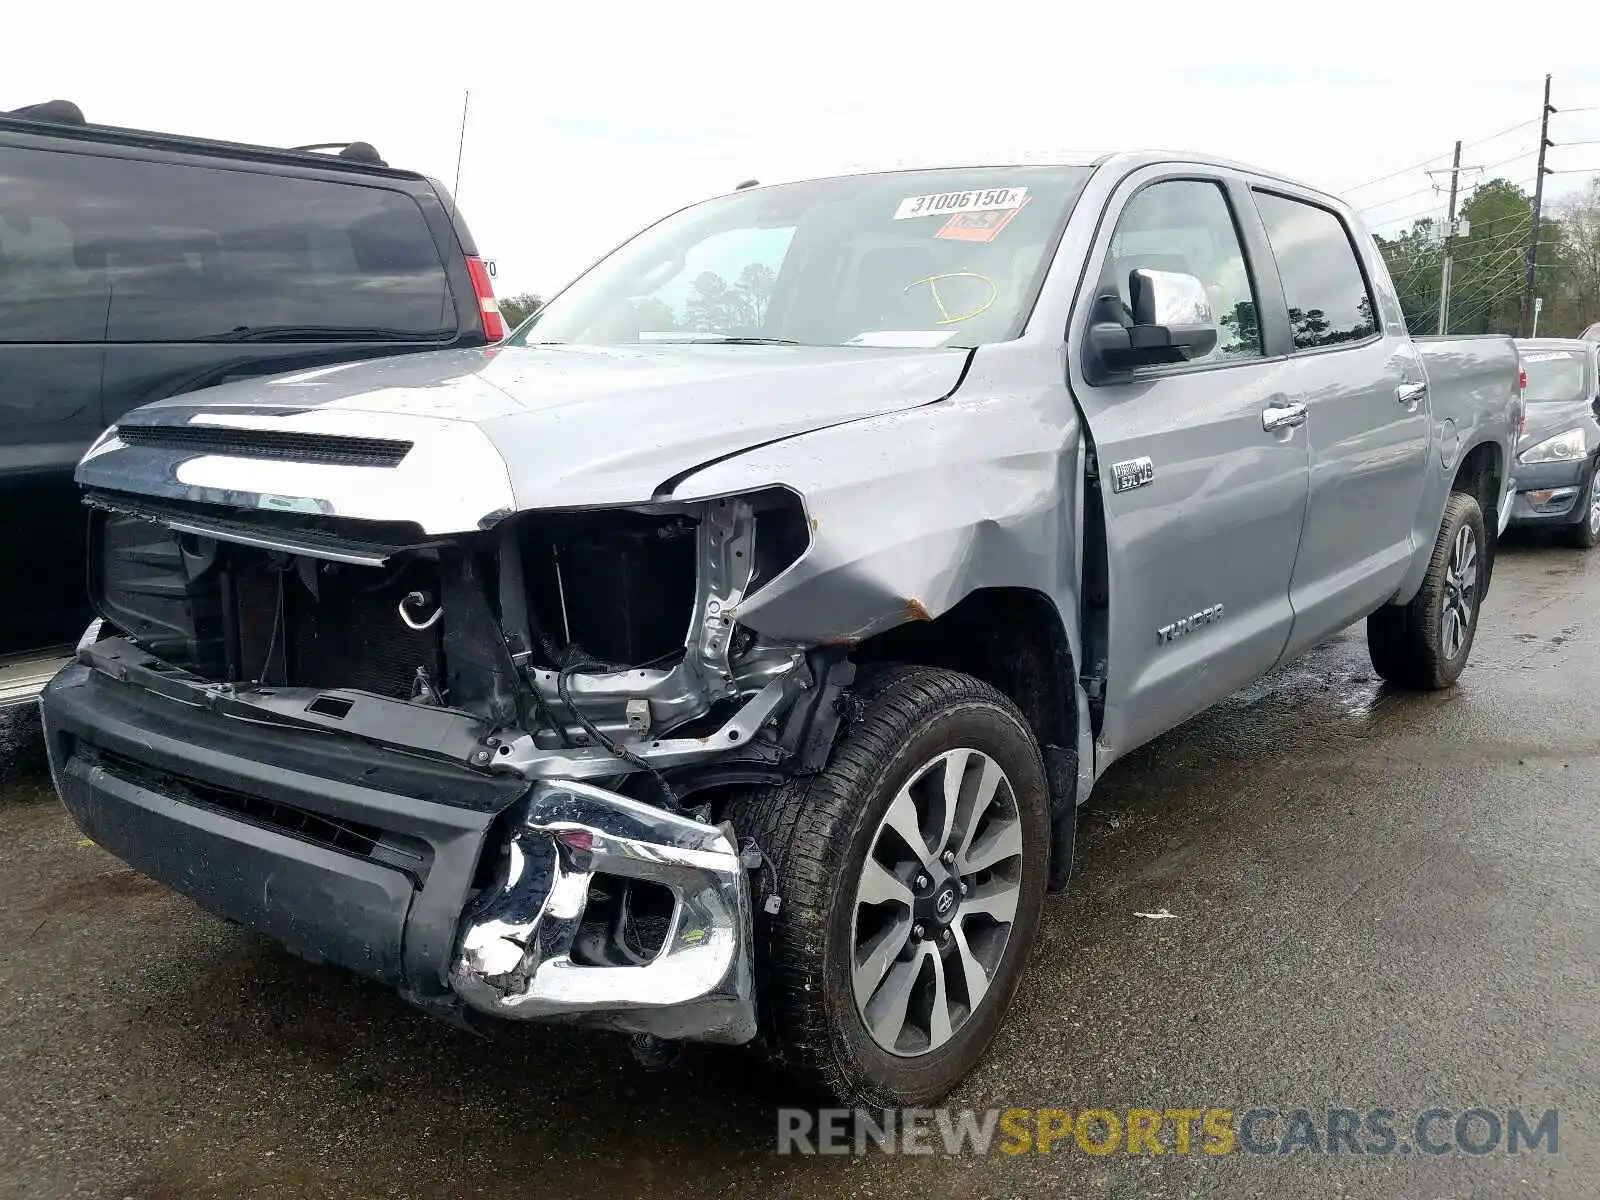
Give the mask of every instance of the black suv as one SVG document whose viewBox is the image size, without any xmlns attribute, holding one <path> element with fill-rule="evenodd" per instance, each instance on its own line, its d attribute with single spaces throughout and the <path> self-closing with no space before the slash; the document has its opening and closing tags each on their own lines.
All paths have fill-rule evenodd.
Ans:
<svg viewBox="0 0 1600 1200">
<path fill-rule="evenodd" d="M 486 345 L 505 333 L 485 266 L 445 187 L 419 174 L 389 167 L 368 143 L 276 149 L 87 124 L 74 104 L 55 101 L 0 115 L 0 708 L 32 698 L 89 619 L 83 575 L 85 522 L 71 479 L 74 464 L 95 437 L 124 412 L 144 403 L 247 375 L 276 373 L 401 352 Z"/>
</svg>

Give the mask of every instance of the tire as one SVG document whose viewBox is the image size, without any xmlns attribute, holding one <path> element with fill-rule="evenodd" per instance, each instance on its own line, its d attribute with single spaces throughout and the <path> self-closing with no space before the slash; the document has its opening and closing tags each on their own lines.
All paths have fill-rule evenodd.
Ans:
<svg viewBox="0 0 1600 1200">
<path fill-rule="evenodd" d="M 1600 543 L 1600 460 L 1595 461 L 1579 502 L 1583 510 L 1583 516 L 1578 523 L 1563 530 L 1563 540 L 1572 547 L 1587 550 Z"/>
<path fill-rule="evenodd" d="M 853 709 L 824 772 L 735 798 L 728 811 L 740 836 L 754 838 L 772 866 L 757 875 L 755 965 L 763 1040 L 780 1067 L 806 1091 L 840 1104 L 891 1107 L 927 1104 L 943 1096 L 971 1070 L 989 1044 L 1014 994 L 1037 931 L 1045 893 L 1050 838 L 1048 785 L 1040 748 L 1019 710 L 991 686 L 956 672 L 912 666 L 864 669 L 849 703 Z M 944 770 L 962 782 L 947 845 L 964 847 L 944 874 L 925 872 L 889 820 L 908 803 L 930 819 L 912 825 L 932 861 L 941 862 L 937 828 Z M 859 900 L 884 877 L 866 866 L 869 854 L 909 884 L 910 903 Z M 983 910 L 1001 892 L 1016 894 L 1007 935 Z M 889 964 L 865 1008 L 857 1001 L 857 987 L 881 961 Z M 970 965 L 977 962 L 988 984 L 975 1005 L 966 1006 Z M 944 979 L 948 1038 L 935 1016 L 938 979 Z M 1003 848 L 1008 853 L 989 871 L 961 872 Z M 987 805 L 978 803 L 993 764 L 1002 774 Z M 910 995 L 912 1002 L 897 1011 L 892 995 Z M 782 900 L 775 915 L 765 910 L 773 893 Z M 965 848 L 962 827 L 977 831 Z M 875 1012 L 877 1037 L 863 1012 Z M 916 988 L 896 986 L 914 977 Z M 1013 831 L 1021 844 L 1010 853 Z"/>
<path fill-rule="evenodd" d="M 1439 690 L 1454 685 L 1468 661 L 1481 607 L 1487 564 L 1487 542 L 1482 514 L 1475 498 L 1465 493 L 1451 492 L 1422 587 L 1408 605 L 1386 605 L 1367 617 L 1368 652 L 1376 673 L 1392 684 L 1418 690 Z M 1472 556 L 1467 587 L 1458 587 L 1455 582 L 1459 547 L 1470 543 Z"/>
</svg>

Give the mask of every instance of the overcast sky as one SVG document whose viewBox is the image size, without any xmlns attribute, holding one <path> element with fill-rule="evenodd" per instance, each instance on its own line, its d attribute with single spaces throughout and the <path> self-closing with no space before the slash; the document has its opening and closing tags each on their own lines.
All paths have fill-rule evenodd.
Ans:
<svg viewBox="0 0 1600 1200">
<path fill-rule="evenodd" d="M 1532 26 L 1512 7 L 1499 27 L 1456 7 L 1353 0 L 1320 8 L 1279 2 L 1074 4 L 759 2 L 524 4 L 161 3 L 133 5 L 92 0 L 67 7 L 17 4 L 4 23 L 8 56 L 0 81 L 0 108 L 56 97 L 77 101 L 92 121 L 279 145 L 357 138 L 373 142 L 390 162 L 452 181 L 464 89 L 472 89 L 459 199 L 483 253 L 498 263 L 497 291 L 554 291 L 621 239 L 665 211 L 754 177 L 765 181 L 906 161 L 1011 159 L 1148 147 L 1203 150 L 1249 161 L 1346 194 L 1386 233 L 1444 203 L 1421 168 L 1369 182 L 1433 156 L 1446 168 L 1453 139 L 1477 140 L 1538 117 L 1543 73 L 1553 72 L 1556 107 L 1551 135 L 1558 146 L 1550 165 L 1573 170 L 1600 164 L 1600 18 L 1579 0 L 1546 0 Z M 1538 126 L 1532 123 L 1466 150 L 1464 162 L 1531 185 Z M 1557 195 L 1581 187 L 1585 174 L 1552 176 Z"/>
</svg>

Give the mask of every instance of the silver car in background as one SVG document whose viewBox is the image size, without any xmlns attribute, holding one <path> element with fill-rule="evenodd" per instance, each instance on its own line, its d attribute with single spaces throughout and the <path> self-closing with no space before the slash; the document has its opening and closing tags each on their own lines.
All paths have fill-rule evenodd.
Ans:
<svg viewBox="0 0 1600 1200">
<path fill-rule="evenodd" d="M 1517 493 L 1511 520 L 1517 526 L 1551 528 L 1576 547 L 1590 549 L 1600 540 L 1600 428 L 1595 405 L 1600 404 L 1600 342 L 1572 339 L 1523 339 L 1516 342 L 1525 376 L 1526 427 L 1518 442 L 1515 476 Z"/>
</svg>

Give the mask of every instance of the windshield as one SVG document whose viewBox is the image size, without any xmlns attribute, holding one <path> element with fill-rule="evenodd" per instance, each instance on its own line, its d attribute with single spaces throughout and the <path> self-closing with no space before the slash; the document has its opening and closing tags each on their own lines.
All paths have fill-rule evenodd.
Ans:
<svg viewBox="0 0 1600 1200">
<path fill-rule="evenodd" d="M 770 341 L 811 345 L 968 346 L 1016 337 L 1031 305 L 1049 254 L 1091 169 L 1082 167 L 984 167 L 829 178 L 738 192 L 679 211 L 631 240 L 567 288 L 510 339 L 511 344 L 570 343 L 607 344 Z"/>
<path fill-rule="evenodd" d="M 1581 352 L 1551 350 L 1526 353 L 1522 357 L 1522 365 L 1528 378 L 1523 398 L 1529 403 L 1581 400 L 1587 398 L 1585 355 Z"/>
</svg>

